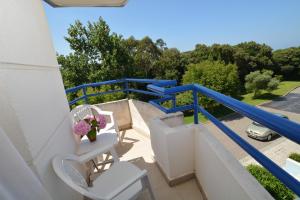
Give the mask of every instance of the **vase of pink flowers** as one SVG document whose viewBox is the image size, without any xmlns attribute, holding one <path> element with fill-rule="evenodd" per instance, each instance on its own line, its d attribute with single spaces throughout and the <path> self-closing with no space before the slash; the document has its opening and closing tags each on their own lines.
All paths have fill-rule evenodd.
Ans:
<svg viewBox="0 0 300 200">
<path fill-rule="evenodd" d="M 106 120 L 104 116 L 102 115 L 89 115 L 83 119 L 74 124 L 74 133 L 81 136 L 82 138 L 85 134 L 87 136 L 90 141 L 91 142 L 92 142 L 96 141 L 97 137 L 97 132 L 106 127 Z"/>
</svg>

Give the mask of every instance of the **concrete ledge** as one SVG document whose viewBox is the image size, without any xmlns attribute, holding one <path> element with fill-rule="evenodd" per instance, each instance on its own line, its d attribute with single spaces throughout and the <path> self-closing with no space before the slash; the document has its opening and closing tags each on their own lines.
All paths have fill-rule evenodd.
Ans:
<svg viewBox="0 0 300 200">
<path fill-rule="evenodd" d="M 209 199 L 225 199 L 223 200 L 240 199 L 246 200 L 249 199 L 260 199 L 273 200 L 272 196 L 260 185 L 257 181 L 233 156 L 203 125 L 199 125 L 195 127 L 195 173 L 205 192 L 205 196 Z"/>
<path fill-rule="evenodd" d="M 174 179 L 170 180 L 162 169 L 160 165 L 158 164 L 160 163 L 155 162 L 164 178 L 170 187 L 172 187 L 179 184 L 183 183 L 194 178 L 195 178 L 195 174 L 194 173 L 190 173 Z M 154 158 L 155 160 L 155 157 Z"/>
</svg>

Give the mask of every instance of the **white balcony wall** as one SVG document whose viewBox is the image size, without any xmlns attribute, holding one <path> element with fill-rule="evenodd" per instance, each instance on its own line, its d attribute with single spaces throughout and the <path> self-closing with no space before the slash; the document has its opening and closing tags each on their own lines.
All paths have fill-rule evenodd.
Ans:
<svg viewBox="0 0 300 200">
<path fill-rule="evenodd" d="M 104 103 L 98 104 L 96 105 L 103 110 L 113 112 L 115 118 L 120 130 L 132 128 L 137 130 L 140 134 L 141 133 L 146 136 L 150 137 L 149 122 L 154 118 L 165 115 L 164 112 L 163 112 L 150 104 L 141 101 L 130 99 L 131 100 L 125 99 L 121 100 Z"/>
<path fill-rule="evenodd" d="M 180 112 L 176 113 L 165 115 L 161 117 L 158 117 L 150 121 L 150 126 L 149 124 L 150 131 L 151 145 L 154 153 L 155 159 L 157 163 L 162 170 L 170 185 L 172 185 L 175 180 L 185 177 L 191 177 L 194 173 L 194 130 L 193 125 L 183 125 L 183 114 Z"/>
<path fill-rule="evenodd" d="M 35 173 L 41 181 L 43 185 L 53 199 L 82 199 L 82 197 L 72 191 L 60 181 L 53 172 L 51 164 L 52 157 L 56 154 L 71 153 L 75 152 L 76 144 L 72 134 L 71 122 L 69 116 L 69 109 L 62 80 L 48 28 L 46 19 L 41 0 L 28 0 L 24 1 L 14 0 L 9 1 L 1 1 L 0 12 L 0 22 L 1 26 L 0 37 L 0 88 L 1 92 L 0 103 L 1 107 L 0 126 L 2 126 L 11 141 L 27 163 Z"/>
<path fill-rule="evenodd" d="M 195 128 L 195 174 L 205 193 L 207 199 L 215 200 L 219 199 L 228 200 L 236 199 L 251 200 L 258 199 L 271 200 L 273 199 L 269 193 L 257 182 L 253 176 L 249 174 L 243 166 L 235 159 L 231 153 L 227 151 L 221 143 L 202 125 L 197 125 Z"/>
<path fill-rule="evenodd" d="M 125 99 L 120 100 L 104 103 L 98 104 L 97 106 L 103 110 L 105 111 L 109 111 L 113 112 L 114 117 L 117 123 L 120 130 L 131 128 L 132 122 L 131 118 L 130 109 L 128 103 L 129 100 Z"/>
<path fill-rule="evenodd" d="M 216 200 L 223 199 L 221 200 L 241 199 L 245 200 L 264 199 L 273 199 L 270 195 L 246 170 L 203 125 L 184 125 L 182 114 L 175 113 L 153 119 L 150 123 L 151 143 L 156 162 L 160 167 L 171 185 L 183 179 L 191 177 L 186 175 L 194 174 L 200 185 L 204 195 L 207 199 Z"/>
<path fill-rule="evenodd" d="M 164 112 L 163 112 L 155 107 L 148 103 L 135 100 L 129 100 L 129 105 L 132 121 L 132 128 L 137 130 L 139 132 L 149 137 L 150 135 L 149 124 L 148 124 L 153 118 L 165 115 Z"/>
</svg>

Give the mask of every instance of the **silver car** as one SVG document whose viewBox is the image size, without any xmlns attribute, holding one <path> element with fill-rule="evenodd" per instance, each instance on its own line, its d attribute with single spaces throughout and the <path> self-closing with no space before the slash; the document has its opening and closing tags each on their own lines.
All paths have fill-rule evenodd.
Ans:
<svg viewBox="0 0 300 200">
<path fill-rule="evenodd" d="M 278 133 L 258 123 L 253 121 L 248 127 L 246 131 L 248 136 L 252 138 L 254 138 L 260 140 L 265 140 L 270 141 L 274 136 L 278 134 Z M 280 114 L 274 114 L 280 117 L 288 119 L 288 117 L 284 115 Z"/>
</svg>

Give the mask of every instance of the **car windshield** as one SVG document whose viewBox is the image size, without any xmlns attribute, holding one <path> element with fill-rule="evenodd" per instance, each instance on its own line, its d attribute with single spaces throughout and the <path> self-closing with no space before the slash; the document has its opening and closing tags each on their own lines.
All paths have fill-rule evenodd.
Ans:
<svg viewBox="0 0 300 200">
<path fill-rule="evenodd" d="M 265 127 L 257 122 L 252 122 L 253 125 L 261 127 Z"/>
</svg>

